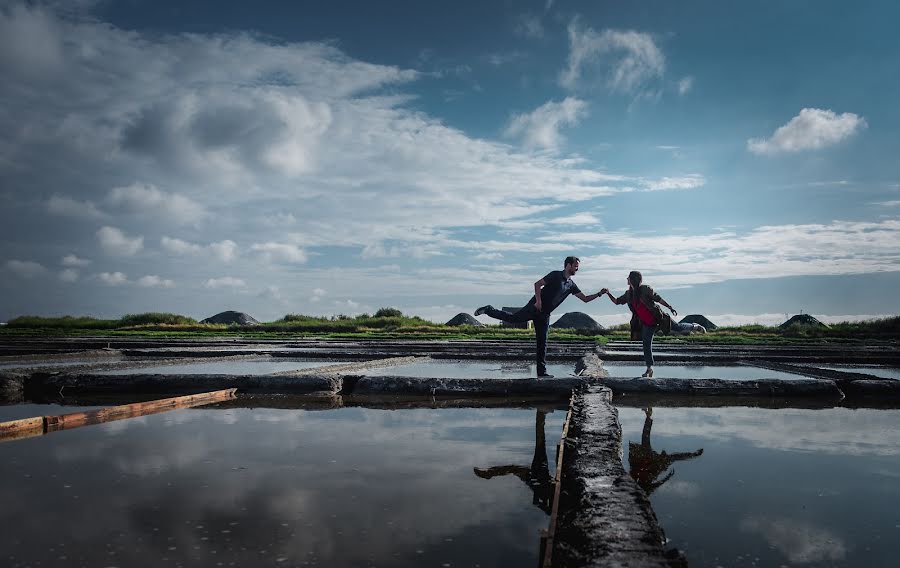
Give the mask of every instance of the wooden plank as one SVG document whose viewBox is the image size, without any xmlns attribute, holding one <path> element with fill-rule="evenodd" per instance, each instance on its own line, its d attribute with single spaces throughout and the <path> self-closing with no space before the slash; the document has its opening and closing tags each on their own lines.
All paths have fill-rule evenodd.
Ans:
<svg viewBox="0 0 900 568">
<path fill-rule="evenodd" d="M 72 413 L 54 416 L 40 416 L 8 422 L 0 423 L 0 441 L 14 440 L 72 428 L 159 413 L 177 409 L 189 408 L 234 399 L 236 390 L 234 388 L 197 394 L 110 407 L 91 411 Z"/>
<path fill-rule="evenodd" d="M 91 411 L 44 417 L 47 432 L 63 430 L 83 426 L 148 415 L 179 409 L 187 408 L 214 403 L 234 398 L 235 389 L 225 389 L 217 391 L 117 406 Z"/>
<path fill-rule="evenodd" d="M 0 441 L 19 439 L 44 434 L 44 421 L 42 416 L 34 417 L 4 422 L 0 423 Z"/>
<path fill-rule="evenodd" d="M 570 399 L 569 409 L 567 413 L 560 442 L 557 447 L 557 452 L 556 469 L 554 481 L 554 496 L 551 511 L 549 527 L 546 531 L 542 531 L 542 538 L 543 558 L 542 567 L 549 568 L 552 566 L 552 556 L 558 513 L 561 485 L 561 478 L 564 454 L 565 443 L 568 433 L 569 426 L 573 413 L 572 407 L 574 400 L 574 393 Z"/>
</svg>

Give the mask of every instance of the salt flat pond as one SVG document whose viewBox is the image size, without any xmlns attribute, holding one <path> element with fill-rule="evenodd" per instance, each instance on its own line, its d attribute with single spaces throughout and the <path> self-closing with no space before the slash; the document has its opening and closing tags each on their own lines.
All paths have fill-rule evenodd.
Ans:
<svg viewBox="0 0 900 568">
<path fill-rule="evenodd" d="M 433 359 L 428 361 L 366 370 L 364 374 L 371 376 L 429 377 L 452 378 L 536 378 L 536 364 L 517 361 L 464 361 Z M 557 377 L 574 376 L 574 363 L 548 363 L 547 372 Z"/>
<path fill-rule="evenodd" d="M 540 529 L 548 525 L 548 482 L 565 412 L 518 409 L 434 409 L 382 410 L 351 408 L 321 411 L 208 407 L 176 411 L 50 434 L 45 436 L 0 444 L 0 524 L 0 555 L 4 566 L 217 566 L 303 566 L 444 566 L 534 566 L 538 558 Z"/>
<path fill-rule="evenodd" d="M 804 376 L 786 372 L 769 370 L 751 366 L 735 365 L 680 365 L 664 364 L 654 366 L 654 378 L 663 378 L 693 379 L 708 378 L 714 378 L 728 380 L 751 380 L 769 378 L 789 380 L 806 379 Z M 646 366 L 642 364 L 635 365 L 626 363 L 604 362 L 604 366 L 612 377 L 640 377 L 646 370 Z"/>
<path fill-rule="evenodd" d="M 650 495 L 651 503 L 671 545 L 685 551 L 690 566 L 895 566 L 900 534 L 900 410 L 854 409 L 838 408 L 813 410 L 730 407 L 722 408 L 653 408 L 649 420 L 644 409 L 619 406 L 625 466 Z"/>
</svg>

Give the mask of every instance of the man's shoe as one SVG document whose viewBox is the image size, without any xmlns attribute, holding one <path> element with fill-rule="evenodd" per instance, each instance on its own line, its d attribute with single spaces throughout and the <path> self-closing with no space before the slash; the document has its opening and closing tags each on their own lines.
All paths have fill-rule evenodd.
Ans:
<svg viewBox="0 0 900 568">
<path fill-rule="evenodd" d="M 479 308 L 475 310 L 474 314 L 475 316 L 479 316 L 485 314 L 488 310 L 492 308 L 492 306 L 488 305 Z"/>
<path fill-rule="evenodd" d="M 537 378 L 541 379 L 545 379 L 554 378 L 554 375 L 549 374 L 545 373 L 539 373 L 537 376 Z"/>
</svg>

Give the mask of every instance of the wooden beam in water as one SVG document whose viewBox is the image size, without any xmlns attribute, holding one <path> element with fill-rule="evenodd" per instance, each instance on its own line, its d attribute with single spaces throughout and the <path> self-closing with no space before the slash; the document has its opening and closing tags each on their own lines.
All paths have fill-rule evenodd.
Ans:
<svg viewBox="0 0 900 568">
<path fill-rule="evenodd" d="M 0 441 L 17 439 L 89 425 L 131 418 L 204 405 L 234 399 L 236 388 L 222 390 L 111 407 L 90 411 L 51 416 L 41 416 L 8 422 L 0 423 Z"/>
<path fill-rule="evenodd" d="M 560 442 L 557 446 L 557 451 L 556 470 L 554 480 L 554 493 L 549 524 L 549 528 L 542 531 L 542 543 L 541 550 L 543 559 L 541 564 L 543 568 L 550 568 L 552 565 L 552 556 L 558 516 L 559 501 L 560 497 L 562 472 L 565 444 L 571 419 L 573 414 L 572 405 L 574 401 L 574 394 L 570 400 L 569 408 L 564 422 L 562 434 Z"/>
</svg>

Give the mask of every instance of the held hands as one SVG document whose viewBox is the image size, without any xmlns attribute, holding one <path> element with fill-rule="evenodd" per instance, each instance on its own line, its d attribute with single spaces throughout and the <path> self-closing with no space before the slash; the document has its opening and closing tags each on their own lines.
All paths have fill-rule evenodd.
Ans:
<svg viewBox="0 0 900 568">
<path fill-rule="evenodd" d="M 607 288 L 603 288 L 599 291 L 598 296 L 602 296 L 607 294 L 608 293 L 608 289 Z"/>
</svg>

